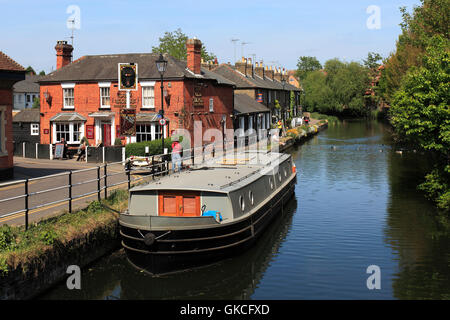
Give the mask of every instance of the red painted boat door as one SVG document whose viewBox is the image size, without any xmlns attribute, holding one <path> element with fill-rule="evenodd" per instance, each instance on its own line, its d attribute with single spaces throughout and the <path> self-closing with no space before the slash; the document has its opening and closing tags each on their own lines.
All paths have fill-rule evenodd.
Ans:
<svg viewBox="0 0 450 320">
<path fill-rule="evenodd" d="M 159 216 L 200 216 L 200 192 L 182 192 L 180 195 L 180 191 L 160 191 L 158 196 L 159 210 Z"/>
</svg>

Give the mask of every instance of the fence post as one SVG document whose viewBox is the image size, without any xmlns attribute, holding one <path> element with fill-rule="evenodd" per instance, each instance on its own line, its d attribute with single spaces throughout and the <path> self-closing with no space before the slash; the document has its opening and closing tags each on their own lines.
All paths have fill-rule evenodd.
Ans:
<svg viewBox="0 0 450 320">
<path fill-rule="evenodd" d="M 38 143 L 36 143 L 35 146 L 35 154 L 36 152 L 35 157 L 37 160 L 38 158 Z"/>
<path fill-rule="evenodd" d="M 105 200 L 107 197 L 107 163 L 105 163 L 104 168 L 104 180 L 105 196 Z"/>
<path fill-rule="evenodd" d="M 102 147 L 102 162 L 105 163 L 105 147 Z M 106 171 L 106 168 L 105 169 Z"/>
<path fill-rule="evenodd" d="M 131 164 L 129 161 L 126 165 L 127 174 L 128 182 L 128 190 L 130 190 L 131 184 Z"/>
<path fill-rule="evenodd" d="M 72 171 L 73 170 L 69 171 L 68 179 L 69 181 L 69 213 L 72 213 Z"/>
<path fill-rule="evenodd" d="M 97 169 L 97 185 L 98 197 L 98 201 L 102 200 L 101 199 L 101 189 L 100 184 L 101 186 L 100 181 L 100 166 L 98 166 Z"/>
<path fill-rule="evenodd" d="M 23 151 L 22 149 L 23 153 L 23 158 L 25 158 L 25 148 L 26 150 L 25 142 L 21 143 L 24 145 L 22 147 Z"/>
<path fill-rule="evenodd" d="M 49 155 L 50 160 L 53 160 L 53 151 L 52 144 L 49 144 L 49 153 L 50 157 Z"/>
<path fill-rule="evenodd" d="M 122 162 L 125 163 L 126 157 L 125 147 L 122 147 Z"/>
<path fill-rule="evenodd" d="M 26 179 L 25 184 L 25 230 L 28 230 L 28 221 L 29 203 L 29 195 L 28 191 L 29 191 L 28 187 L 29 179 Z"/>
</svg>

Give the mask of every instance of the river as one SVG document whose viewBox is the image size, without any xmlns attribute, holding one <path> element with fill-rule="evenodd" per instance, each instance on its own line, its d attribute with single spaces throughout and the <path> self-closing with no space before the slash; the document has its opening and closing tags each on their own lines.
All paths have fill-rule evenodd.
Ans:
<svg viewBox="0 0 450 320">
<path fill-rule="evenodd" d="M 303 144 L 290 150 L 298 170 L 298 180 L 295 191 L 296 197 L 289 202 L 287 214 L 275 222 L 255 246 L 235 257 L 210 266 L 174 275 L 154 278 L 133 268 L 127 261 L 123 251 L 119 250 L 82 271 L 82 290 L 68 290 L 64 282 L 42 296 L 41 299 L 416 299 L 450 299 L 450 256 L 449 235 L 440 229 L 433 216 L 436 210 L 415 187 L 431 166 L 423 154 L 412 152 L 396 153 L 392 144 L 387 124 L 375 121 L 345 120 L 329 124 L 328 128 Z M 367 279 L 373 275 L 366 270 L 371 265 L 379 266 L 379 289 L 368 290 Z"/>
</svg>

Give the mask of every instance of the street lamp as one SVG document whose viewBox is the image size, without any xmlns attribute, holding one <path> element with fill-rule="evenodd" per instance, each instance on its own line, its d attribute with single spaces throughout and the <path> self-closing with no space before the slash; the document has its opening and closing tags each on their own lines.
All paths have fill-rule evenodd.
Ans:
<svg viewBox="0 0 450 320">
<path fill-rule="evenodd" d="M 163 84 L 163 76 L 166 70 L 167 66 L 167 60 L 165 60 L 161 52 L 157 61 L 156 59 L 156 65 L 157 69 L 160 74 L 161 90 L 161 109 L 160 111 L 161 119 L 164 119 L 164 112 L 163 99 L 164 101 L 163 92 L 164 87 Z M 161 129 L 162 145 L 162 150 L 161 154 L 164 154 L 164 132 L 163 125 L 160 125 Z"/>
</svg>

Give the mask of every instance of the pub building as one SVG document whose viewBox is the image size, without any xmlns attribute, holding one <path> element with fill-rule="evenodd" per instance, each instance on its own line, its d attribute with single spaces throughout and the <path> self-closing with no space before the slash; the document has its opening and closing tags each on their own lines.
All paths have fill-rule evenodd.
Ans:
<svg viewBox="0 0 450 320">
<path fill-rule="evenodd" d="M 167 67 L 163 77 L 163 98 L 161 94 L 161 77 L 155 63 L 160 54 L 144 53 L 88 55 L 71 62 L 73 47 L 65 41 L 58 41 L 56 46 L 57 60 L 57 70 L 39 79 L 41 100 L 40 139 L 41 144 L 52 144 L 60 142 L 63 136 L 69 145 L 78 145 L 84 136 L 88 139 L 90 145 L 96 145 L 101 141 L 104 146 L 113 145 L 118 137 L 122 143 L 148 141 L 170 136 L 174 130 L 179 128 L 188 130 L 191 134 L 191 142 L 193 143 L 194 122 L 201 121 L 203 132 L 211 127 L 223 131 L 223 123 L 226 129 L 233 129 L 234 83 L 215 73 L 201 66 L 201 40 L 195 39 L 187 39 L 187 61 L 180 61 L 167 54 L 162 55 L 167 62 Z M 127 108 L 126 92 L 118 89 L 118 63 L 133 63 L 137 66 L 137 76 L 136 91 L 130 91 L 130 109 L 135 117 L 135 134 L 128 137 L 121 136 L 121 112 Z M 161 106 L 161 99 L 164 99 L 164 117 L 167 123 L 161 127 L 159 123 Z"/>
</svg>

